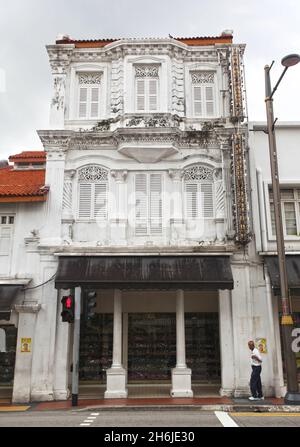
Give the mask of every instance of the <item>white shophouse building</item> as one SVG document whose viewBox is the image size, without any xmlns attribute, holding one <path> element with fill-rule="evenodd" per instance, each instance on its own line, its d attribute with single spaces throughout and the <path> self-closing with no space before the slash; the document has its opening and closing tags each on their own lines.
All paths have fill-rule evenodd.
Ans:
<svg viewBox="0 0 300 447">
<path fill-rule="evenodd" d="M 214 385 L 222 395 L 249 395 L 250 364 L 247 343 L 249 339 L 267 339 L 268 352 L 264 356 L 263 380 L 265 396 L 281 392 L 281 373 L 279 360 L 274 363 L 274 352 L 279 349 L 278 333 L 273 330 L 274 316 L 270 311 L 271 299 L 266 288 L 262 262 L 256 251 L 253 235 L 248 177 L 248 148 L 243 75 L 243 56 L 245 45 L 233 44 L 230 31 L 216 37 L 76 41 L 66 36 L 47 46 L 54 86 L 49 130 L 38 130 L 47 157 L 45 187 L 47 201 L 35 208 L 32 204 L 17 207 L 13 204 L 1 203 L 1 213 L 8 216 L 13 213 L 15 230 L 11 253 L 10 269 L 2 274 L 2 291 L 22 277 L 27 285 L 17 294 L 10 321 L 0 320 L 2 329 L 13 323 L 17 328 L 16 360 L 14 372 L 13 402 L 67 399 L 70 392 L 73 325 L 61 321 L 61 297 L 79 289 L 84 310 L 88 291 L 96 291 L 95 317 L 87 322 L 83 311 L 80 338 L 79 375 L 81 383 L 103 384 L 106 398 L 130 396 L 132 385 L 164 383 L 172 397 L 194 396 L 201 385 Z M 29 351 L 23 347 L 28 341 Z"/>
</svg>

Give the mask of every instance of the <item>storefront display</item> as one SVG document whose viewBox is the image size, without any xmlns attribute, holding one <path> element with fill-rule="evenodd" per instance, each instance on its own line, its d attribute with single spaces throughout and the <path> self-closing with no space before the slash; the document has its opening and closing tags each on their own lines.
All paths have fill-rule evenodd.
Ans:
<svg viewBox="0 0 300 447">
<path fill-rule="evenodd" d="M 10 325 L 2 325 L 1 328 L 1 334 L 0 363 L 0 385 L 12 385 L 14 378 L 14 372 L 16 351 L 17 333 L 17 327 Z"/>
<path fill-rule="evenodd" d="M 98 383 L 105 383 L 106 379 L 106 370 L 111 367 L 112 357 L 113 322 L 113 314 L 97 314 L 89 321 L 82 320 L 81 324 L 80 347 L 79 377 L 80 381 L 95 381 Z"/>
<path fill-rule="evenodd" d="M 176 313 L 130 313 L 124 317 L 128 319 L 128 336 L 127 341 L 124 345 L 127 350 L 123 357 L 128 360 L 123 364 L 128 372 L 128 379 L 129 383 L 162 381 L 171 382 L 171 371 L 176 365 Z M 185 313 L 186 365 L 192 370 L 192 383 L 215 383 L 220 382 L 220 371 L 219 332 L 218 313 Z M 113 314 L 96 314 L 91 321 L 81 321 L 80 350 L 80 362 L 79 377 L 82 382 L 92 381 L 99 383 L 106 383 L 106 370 L 111 367 L 112 359 L 113 333 Z"/>
</svg>

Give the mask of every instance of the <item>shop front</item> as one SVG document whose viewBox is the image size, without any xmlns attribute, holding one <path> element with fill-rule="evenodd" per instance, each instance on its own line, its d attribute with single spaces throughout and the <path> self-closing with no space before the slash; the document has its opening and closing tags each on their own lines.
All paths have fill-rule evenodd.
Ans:
<svg viewBox="0 0 300 447">
<path fill-rule="evenodd" d="M 202 257 L 196 256 L 172 257 L 115 257 L 91 257 L 83 263 L 81 258 L 77 261 L 72 257 L 60 259 L 59 271 L 56 281 L 56 287 L 69 288 L 81 286 L 82 290 L 96 290 L 96 305 L 94 317 L 86 319 L 83 312 L 81 319 L 79 377 L 81 383 L 106 385 L 105 397 L 127 397 L 127 386 L 131 384 L 169 384 L 171 396 L 192 396 L 194 384 L 220 384 L 221 376 L 219 313 L 219 289 L 232 289 L 233 285 L 229 257 Z"/>
</svg>

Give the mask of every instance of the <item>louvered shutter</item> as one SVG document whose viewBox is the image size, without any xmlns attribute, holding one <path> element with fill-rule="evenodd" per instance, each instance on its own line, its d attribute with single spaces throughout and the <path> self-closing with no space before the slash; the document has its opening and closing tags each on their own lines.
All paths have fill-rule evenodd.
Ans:
<svg viewBox="0 0 300 447">
<path fill-rule="evenodd" d="M 94 218 L 102 219 L 106 219 L 107 217 L 107 184 L 105 183 L 98 183 L 94 184 Z"/>
<path fill-rule="evenodd" d="M 201 183 L 201 199 L 200 199 L 202 203 L 201 207 L 202 215 L 205 218 L 212 218 L 214 217 L 213 196 L 213 184 L 211 183 Z"/>
<path fill-rule="evenodd" d="M 136 218 L 135 227 L 135 231 L 137 235 L 147 235 L 147 229 L 148 209 L 147 204 L 148 200 L 147 195 L 147 174 L 136 174 L 135 177 L 135 220 Z"/>
<path fill-rule="evenodd" d="M 191 219 L 195 219 L 198 218 L 198 184 L 196 183 L 188 183 L 188 181 L 185 185 L 186 199 L 186 212 L 187 218 Z"/>
<path fill-rule="evenodd" d="M 97 87 L 91 87 L 90 92 L 91 97 L 90 102 L 90 114 L 91 118 L 97 118 L 99 115 L 99 88 Z"/>
<path fill-rule="evenodd" d="M 12 232 L 13 228 L 9 226 L 4 226 L 0 227 L 0 253 L 2 254 L 9 255 L 11 246 L 12 238 Z"/>
<path fill-rule="evenodd" d="M 79 118 L 86 118 L 87 114 L 87 106 L 88 88 L 86 87 L 81 87 L 79 90 Z"/>
<path fill-rule="evenodd" d="M 151 111 L 155 111 L 157 110 L 158 86 L 158 80 L 156 79 L 149 79 L 149 110 Z"/>
<path fill-rule="evenodd" d="M 213 88 L 212 86 L 209 86 L 205 87 L 206 105 L 206 115 L 209 116 L 213 116 L 214 114 L 214 101 Z"/>
<path fill-rule="evenodd" d="M 202 114 L 202 97 L 201 86 L 195 86 L 193 87 L 194 105 L 194 112 L 195 116 L 201 116 Z"/>
<path fill-rule="evenodd" d="M 149 198 L 150 232 L 152 234 L 161 234 L 162 230 L 162 174 L 150 174 L 150 198 Z"/>
<path fill-rule="evenodd" d="M 79 218 L 84 218 L 88 219 L 92 217 L 92 184 L 86 183 L 83 183 L 79 184 Z"/>
<path fill-rule="evenodd" d="M 145 79 L 137 79 L 136 82 L 137 106 L 137 111 L 144 111 L 145 109 Z"/>
</svg>

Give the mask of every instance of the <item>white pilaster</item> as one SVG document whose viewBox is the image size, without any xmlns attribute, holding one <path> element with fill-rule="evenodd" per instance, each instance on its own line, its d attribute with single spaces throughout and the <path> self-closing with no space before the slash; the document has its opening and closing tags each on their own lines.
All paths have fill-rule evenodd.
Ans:
<svg viewBox="0 0 300 447">
<path fill-rule="evenodd" d="M 47 48 L 51 68 L 53 77 L 53 93 L 50 110 L 50 128 L 55 129 L 64 129 L 64 118 L 66 102 L 65 100 L 66 94 L 66 78 L 67 72 L 70 62 L 71 55 L 75 45 L 49 45 Z"/>
<path fill-rule="evenodd" d="M 36 313 L 40 310 L 40 306 L 37 304 L 25 304 L 23 305 L 16 305 L 15 309 L 19 314 L 18 330 L 15 365 L 13 391 L 13 395 L 12 399 L 13 403 L 23 403 L 31 401 L 31 387 L 32 365 L 32 358 L 34 346 L 40 341 L 35 339 L 35 333 Z M 32 343 L 29 343 L 29 350 L 22 352 L 21 347 L 21 342 L 22 338 L 30 339 Z"/>
<path fill-rule="evenodd" d="M 68 388 L 69 355 L 70 343 L 70 324 L 62 321 L 61 313 L 62 307 L 61 300 L 62 296 L 67 295 L 71 292 L 68 290 L 64 291 L 60 290 L 58 293 L 56 327 L 55 354 L 55 358 L 54 389 L 54 400 L 64 400 L 68 399 L 70 392 Z"/>
<path fill-rule="evenodd" d="M 193 392 L 191 388 L 191 369 L 187 368 L 186 362 L 185 343 L 185 332 L 184 309 L 184 291 L 180 289 L 176 291 L 176 367 L 172 371 L 172 382 L 171 397 L 193 397 Z"/>
<path fill-rule="evenodd" d="M 55 355 L 56 322 L 57 320 L 57 291 L 54 287 L 54 279 L 35 290 L 41 304 L 41 309 L 37 317 L 35 337 L 36 341 L 34 348 L 32 364 L 31 389 L 31 395 L 32 401 L 49 401 L 54 400 Z M 41 260 L 42 281 L 46 282 L 54 275 L 57 269 L 57 261 L 51 256 L 45 256 Z"/>
<path fill-rule="evenodd" d="M 47 223 L 41 231 L 41 245 L 60 245 L 62 241 L 61 221 L 63 214 L 63 196 L 65 172 L 64 174 L 66 153 L 70 138 L 69 132 L 60 131 L 56 132 L 52 131 L 39 131 L 38 133 L 43 144 L 47 154 L 46 171 L 46 176 L 45 183 L 49 188 L 45 220 Z"/>
<path fill-rule="evenodd" d="M 231 290 L 219 290 L 219 318 L 220 340 L 221 366 L 221 385 L 220 394 L 223 396 L 232 396 L 235 388 L 234 354 L 233 335 L 232 307 L 231 300 Z"/>
<path fill-rule="evenodd" d="M 169 171 L 169 175 L 172 180 L 172 192 L 171 197 L 172 201 L 171 222 L 171 244 L 177 245 L 184 241 L 185 237 L 185 226 L 183 212 L 182 182 L 183 170 L 170 169 Z"/>
<path fill-rule="evenodd" d="M 127 212 L 126 208 L 127 200 L 127 189 L 126 180 L 128 172 L 125 170 L 114 170 L 110 172 L 112 176 L 115 180 L 115 197 L 112 198 L 114 205 L 113 216 L 111 220 L 111 238 L 114 245 L 122 246 L 127 245 L 127 237 L 126 233 L 127 227 L 127 217 L 126 219 Z"/>
<path fill-rule="evenodd" d="M 128 393 L 127 392 L 127 374 L 126 370 L 122 367 L 122 294 L 121 290 L 115 289 L 114 292 L 114 299 L 113 342 L 113 355 L 112 364 L 111 368 L 107 370 L 107 388 L 104 395 L 105 398 L 126 398 Z"/>
</svg>

